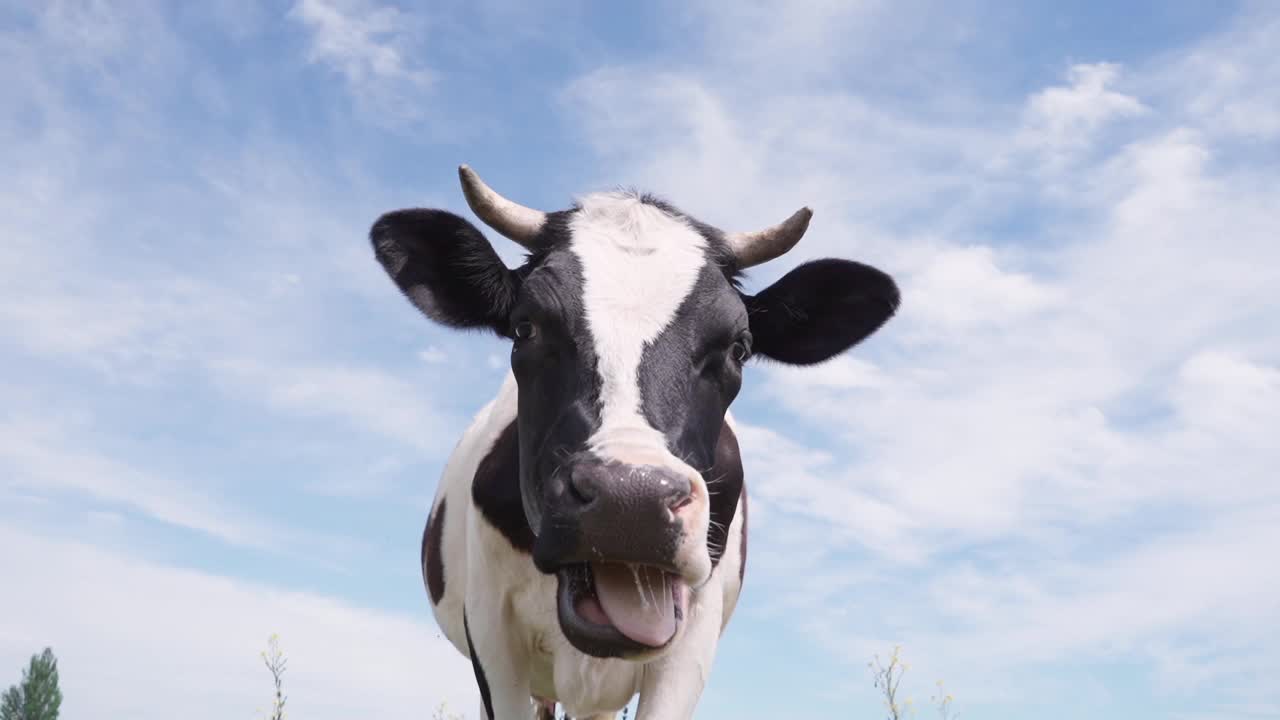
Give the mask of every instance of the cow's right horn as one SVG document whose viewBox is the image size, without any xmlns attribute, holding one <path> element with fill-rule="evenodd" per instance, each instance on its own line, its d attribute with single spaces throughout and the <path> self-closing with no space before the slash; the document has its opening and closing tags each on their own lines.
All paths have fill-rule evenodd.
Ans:
<svg viewBox="0 0 1280 720">
<path fill-rule="evenodd" d="M 782 255 L 794 247 L 805 233 L 813 213 L 809 207 L 803 207 L 781 223 L 759 231 L 731 233 L 725 236 L 738 261 L 739 267 L 746 268 L 770 261 Z"/>
<path fill-rule="evenodd" d="M 519 204 L 507 199 L 485 184 L 467 164 L 459 165 L 459 176 L 465 198 L 473 212 L 485 223 L 506 237 L 530 250 L 539 249 L 535 241 L 546 221 L 546 213 Z"/>
</svg>

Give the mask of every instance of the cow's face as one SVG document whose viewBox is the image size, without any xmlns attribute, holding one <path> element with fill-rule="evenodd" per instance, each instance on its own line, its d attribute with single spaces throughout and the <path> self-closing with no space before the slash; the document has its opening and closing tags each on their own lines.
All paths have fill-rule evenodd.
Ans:
<svg viewBox="0 0 1280 720">
<path fill-rule="evenodd" d="M 871 267 L 847 261 L 827 260 L 802 265 L 756 296 L 744 295 L 734 282 L 740 269 L 785 252 L 803 233 L 810 215 L 805 209 L 781 225 L 759 233 L 727 235 L 648 197 L 622 193 L 591 194 L 569 211 L 541 213 L 504 200 L 463 167 L 463 187 L 477 216 L 533 251 L 525 265 L 511 271 L 475 227 L 457 215 L 435 210 L 404 210 L 382 216 L 370 233 L 378 257 L 401 289 L 427 316 L 453 327 L 486 327 L 511 340 L 511 366 L 518 384 L 519 489 L 525 517 L 535 536 L 533 559 L 540 571 L 558 575 L 560 624 L 571 643 L 597 656 L 654 657 L 679 636 L 691 589 L 706 582 L 723 548 L 741 488 L 736 442 L 724 428 L 726 411 L 741 387 L 744 366 L 754 354 L 797 365 L 824 361 L 873 333 L 896 310 L 898 295 L 892 279 Z"/>
</svg>

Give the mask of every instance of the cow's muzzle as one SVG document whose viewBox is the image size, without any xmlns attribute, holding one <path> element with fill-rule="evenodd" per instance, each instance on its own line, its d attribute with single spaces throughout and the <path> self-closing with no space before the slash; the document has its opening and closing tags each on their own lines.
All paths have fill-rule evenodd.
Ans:
<svg viewBox="0 0 1280 720">
<path fill-rule="evenodd" d="M 594 656 L 635 658 L 662 651 L 675 638 L 686 611 L 691 585 L 703 581 L 704 568 L 683 558 L 680 550 L 702 535 L 696 534 L 695 501 L 699 490 L 688 476 L 675 469 L 600 461 L 593 458 L 576 462 L 564 471 L 561 495 L 546 508 L 533 552 L 537 568 L 558 578 L 557 610 L 562 630 L 577 648 Z"/>
<path fill-rule="evenodd" d="M 542 572 L 553 573 L 566 565 L 587 562 L 603 562 L 648 565 L 679 574 L 682 570 L 676 566 L 677 550 L 686 531 L 683 509 L 692 503 L 693 487 L 689 478 L 677 472 L 659 467 L 626 465 L 589 459 L 574 463 L 568 473 L 561 495 L 546 510 L 534 550 L 534 562 Z"/>
</svg>

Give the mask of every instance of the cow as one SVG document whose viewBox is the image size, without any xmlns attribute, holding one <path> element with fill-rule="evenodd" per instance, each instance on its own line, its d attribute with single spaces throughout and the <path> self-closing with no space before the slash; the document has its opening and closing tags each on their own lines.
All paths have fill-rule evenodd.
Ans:
<svg viewBox="0 0 1280 720">
<path fill-rule="evenodd" d="M 417 208 L 389 212 L 376 219 L 369 234 L 375 257 L 406 298 L 427 318 L 446 327 L 487 331 L 510 342 L 510 369 L 495 397 L 479 411 L 447 460 L 423 533 L 420 564 L 434 617 L 448 640 L 471 662 L 481 701 L 481 716 L 490 720 L 552 717 L 557 703 L 572 718 L 612 718 L 639 693 L 638 720 L 675 720 L 691 717 L 708 677 L 720 638 L 738 602 L 746 563 L 748 507 L 738 438 L 730 410 L 752 357 L 801 366 L 824 362 L 872 335 L 896 312 L 900 294 L 891 276 L 867 264 L 831 258 L 803 263 L 754 296 L 742 291 L 742 272 L 790 251 L 805 232 L 813 212 L 806 206 L 776 226 L 753 232 L 723 232 L 646 193 L 614 191 L 582 195 L 569 209 L 544 213 L 500 196 L 464 164 L 458 170 L 464 196 L 475 217 L 528 252 L 522 265 L 509 269 L 476 225 L 446 210 Z"/>
</svg>

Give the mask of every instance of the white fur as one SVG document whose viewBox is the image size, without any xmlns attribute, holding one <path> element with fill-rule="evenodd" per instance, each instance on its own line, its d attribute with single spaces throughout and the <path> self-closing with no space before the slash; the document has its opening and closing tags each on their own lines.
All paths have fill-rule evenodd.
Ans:
<svg viewBox="0 0 1280 720">
<path fill-rule="evenodd" d="M 681 511 L 688 527 L 697 529 L 683 536 L 675 561 L 685 569 L 685 579 L 694 585 L 704 581 L 712 567 L 705 551 L 709 498 L 703 479 L 696 470 L 670 452 L 663 435 L 643 418 L 638 374 L 644 350 L 667 327 L 694 286 L 706 261 L 706 239 L 686 222 L 627 193 L 597 193 L 582 198 L 570 224 L 571 238 L 569 249 L 581 262 L 584 286 L 582 295 L 587 323 L 593 337 L 601 385 L 601 425 L 587 444 L 598 457 L 630 464 L 664 467 L 690 479 L 694 501 Z"/>
<path fill-rule="evenodd" d="M 622 435 L 631 436 L 631 442 L 646 442 L 665 447 L 661 434 L 648 425 L 642 415 L 638 373 L 643 350 L 670 323 L 681 303 L 692 289 L 705 262 L 705 239 L 686 223 L 634 197 L 617 193 L 590 195 L 580 201 L 581 210 L 572 217 L 570 249 L 581 262 L 584 282 L 583 299 L 588 326 L 594 339 L 601 381 L 602 425 L 590 443 L 607 455 L 612 437 Z"/>
<path fill-rule="evenodd" d="M 476 469 L 503 430 L 516 418 L 517 389 L 514 376 L 509 373 L 497 397 L 478 413 L 448 461 L 433 506 L 447 499 L 441 548 L 445 580 L 445 594 L 432 611 L 449 641 L 466 657 L 469 652 L 463 628 L 464 605 L 476 653 L 485 671 L 497 720 L 532 718 L 531 696 L 557 699 L 572 717 L 605 716 L 622 708 L 638 691 L 642 698 L 637 720 L 680 720 L 691 716 L 711 667 L 719 635 L 729 620 L 740 590 L 739 574 L 742 527 L 741 501 L 729 533 L 728 547 L 708 582 L 690 592 L 689 611 L 668 653 L 649 663 L 591 658 L 572 646 L 559 628 L 555 606 L 556 579 L 536 571 L 529 556 L 516 551 L 476 508 L 469 497 Z"/>
</svg>

